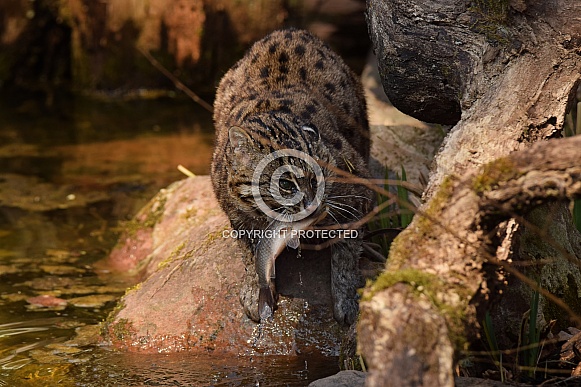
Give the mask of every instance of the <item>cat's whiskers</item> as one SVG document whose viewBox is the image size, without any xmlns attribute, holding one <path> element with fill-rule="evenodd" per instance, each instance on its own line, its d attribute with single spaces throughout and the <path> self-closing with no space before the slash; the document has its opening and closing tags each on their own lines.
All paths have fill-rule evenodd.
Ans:
<svg viewBox="0 0 581 387">
<path fill-rule="evenodd" d="M 328 206 L 332 208 L 336 209 L 343 212 L 344 213 L 349 214 L 352 218 L 352 220 L 356 220 L 359 219 L 359 216 L 358 216 L 349 210 L 342 207 L 337 203 L 333 203 L 333 202 L 328 200 L 327 203 Z"/>
<path fill-rule="evenodd" d="M 282 205 L 282 206 L 275 208 L 272 209 L 272 211 L 276 212 L 281 215 L 283 219 L 282 221 L 292 223 L 292 213 L 289 212 L 286 206 Z M 278 218 L 273 218 L 271 222 L 266 226 L 267 230 L 277 219 Z M 280 212 L 277 211 L 281 209 L 284 211 Z M 283 220 L 286 218 L 288 220 Z"/>
<path fill-rule="evenodd" d="M 327 212 L 330 217 L 333 218 L 333 219 L 337 224 L 338 225 L 342 224 L 337 220 L 337 219 L 333 213 L 334 212 L 330 209 L 332 208 L 328 206 L 327 208 Z"/>
<path fill-rule="evenodd" d="M 359 198 L 369 201 L 373 200 L 371 198 L 360 195 L 333 195 L 328 197 L 329 199 L 344 198 Z"/>
<path fill-rule="evenodd" d="M 357 208 L 346 203 L 341 202 L 327 199 L 327 202 L 330 202 L 336 205 L 341 205 L 349 208 L 361 215 L 363 215 L 363 212 Z"/>
</svg>

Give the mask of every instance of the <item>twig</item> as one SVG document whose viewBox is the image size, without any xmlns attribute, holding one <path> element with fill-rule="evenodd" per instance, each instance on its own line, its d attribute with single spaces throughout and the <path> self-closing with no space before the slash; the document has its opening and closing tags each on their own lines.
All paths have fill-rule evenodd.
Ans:
<svg viewBox="0 0 581 387">
<path fill-rule="evenodd" d="M 189 177 L 196 177 L 196 175 L 188 169 L 182 165 L 180 163 L 177 167 L 177 169 L 185 175 Z"/>
<path fill-rule="evenodd" d="M 201 98 L 185 85 L 178 79 L 169 71 L 154 58 L 149 52 L 141 48 L 137 47 L 137 50 L 157 69 L 164 75 L 174 83 L 175 87 L 183 92 L 188 96 L 195 102 L 207 110 L 212 113 L 213 111 L 213 107 Z"/>
</svg>

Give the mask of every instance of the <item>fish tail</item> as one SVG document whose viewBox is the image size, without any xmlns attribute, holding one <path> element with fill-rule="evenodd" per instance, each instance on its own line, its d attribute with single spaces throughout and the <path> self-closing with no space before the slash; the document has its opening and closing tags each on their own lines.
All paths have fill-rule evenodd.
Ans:
<svg viewBox="0 0 581 387">
<path fill-rule="evenodd" d="M 274 297 L 272 291 L 269 286 L 265 287 L 261 287 L 259 291 L 259 297 L 258 308 L 259 314 L 261 321 L 264 320 L 271 319 L 273 315 L 274 311 L 275 304 Z"/>
</svg>

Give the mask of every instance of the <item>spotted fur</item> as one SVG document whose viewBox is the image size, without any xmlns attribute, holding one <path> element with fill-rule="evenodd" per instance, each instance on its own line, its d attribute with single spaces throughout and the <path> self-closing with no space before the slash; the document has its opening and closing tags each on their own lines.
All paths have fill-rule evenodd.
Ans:
<svg viewBox="0 0 581 387">
<path fill-rule="evenodd" d="M 357 78 L 337 54 L 318 38 L 303 30 L 290 29 L 274 32 L 254 44 L 242 59 L 225 74 L 218 87 L 215 103 L 216 146 L 212 162 L 212 182 L 216 196 L 235 229 L 267 229 L 273 222 L 258 208 L 251 191 L 252 178 L 255 168 L 263 157 L 278 149 L 297 149 L 313 157 L 322 168 L 326 180 L 324 201 L 313 216 L 328 212 L 324 222 L 330 225 L 353 222 L 367 213 L 370 203 L 370 191 L 361 185 L 332 182 L 338 175 L 335 168 L 352 172 L 361 177 L 368 177 L 366 162 L 369 155 L 369 133 L 365 103 L 361 86 Z M 332 286 L 335 319 L 345 323 L 353 323 L 357 314 L 357 286 L 361 285 L 357 265 L 362 243 L 358 240 L 345 240 L 332 246 Z M 313 183 L 313 170 L 299 160 L 292 158 L 279 158 L 260 179 L 260 192 L 266 203 L 274 209 L 278 203 L 271 196 L 270 176 L 279 165 L 291 164 L 305 172 L 302 178 L 289 177 L 294 189 L 305 193 L 303 202 L 277 210 L 291 215 L 312 203 L 315 193 Z M 250 275 L 242 289 L 241 300 L 247 315 L 258 321 L 256 277 L 250 267 L 254 262 L 248 262 Z M 246 239 L 246 243 L 254 252 L 259 241 Z"/>
</svg>

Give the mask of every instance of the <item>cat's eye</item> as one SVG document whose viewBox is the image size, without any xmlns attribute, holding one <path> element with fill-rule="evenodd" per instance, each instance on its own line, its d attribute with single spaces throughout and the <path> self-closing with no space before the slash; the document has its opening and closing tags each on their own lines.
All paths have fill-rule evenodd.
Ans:
<svg viewBox="0 0 581 387">
<path fill-rule="evenodd" d="M 279 182 L 279 184 L 280 188 L 286 191 L 292 191 L 295 189 L 295 185 L 292 181 L 285 179 L 281 179 Z"/>
</svg>

